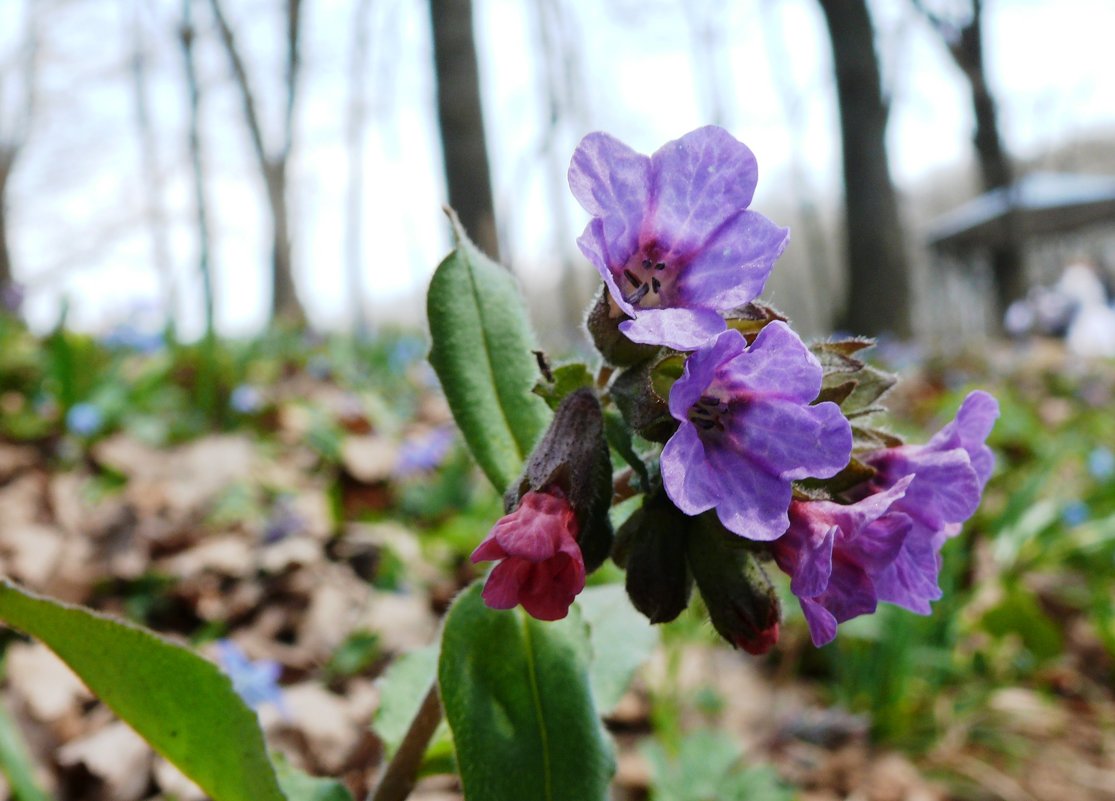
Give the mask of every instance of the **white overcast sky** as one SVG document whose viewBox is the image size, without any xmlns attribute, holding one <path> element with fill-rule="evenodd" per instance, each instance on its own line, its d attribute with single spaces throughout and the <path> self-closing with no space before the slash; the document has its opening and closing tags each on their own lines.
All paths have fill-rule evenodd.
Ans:
<svg viewBox="0 0 1115 801">
<path fill-rule="evenodd" d="M 645 153 L 720 114 L 722 123 L 757 152 L 761 182 L 754 207 L 780 192 L 796 157 L 807 167 L 808 190 L 830 199 L 839 189 L 839 148 L 828 45 L 816 0 L 560 0 L 577 47 L 577 106 L 561 121 L 548 156 L 549 125 L 533 0 L 474 0 L 494 189 L 510 261 L 527 274 L 553 263 L 579 232 L 586 218 L 552 177 L 565 166 L 579 136 L 603 128 Z M 8 196 L 18 278 L 31 287 L 27 310 L 37 328 L 51 325 L 68 296 L 73 324 L 99 330 L 161 301 L 148 232 L 137 224 L 142 198 L 130 83 L 124 71 L 134 0 L 41 0 L 45 21 L 40 115 Z M 428 19 L 425 0 L 380 0 L 372 3 L 365 178 L 365 276 L 371 304 L 421 319 L 415 296 L 449 246 L 440 210 L 445 197 L 437 139 Z M 1115 129 L 1115 4 L 1109 0 L 987 0 L 986 45 L 992 84 L 1000 100 L 1007 140 L 1015 155 L 1029 156 L 1083 133 Z M 344 274 L 344 195 L 349 167 L 344 141 L 351 2 L 306 2 L 305 81 L 298 120 L 298 149 L 291 197 L 297 218 L 296 277 L 312 319 L 323 327 L 344 324 L 350 309 Z M 199 54 L 206 92 L 205 133 L 214 217 L 218 323 L 226 333 L 248 333 L 264 323 L 268 301 L 267 236 L 258 179 L 222 52 L 208 41 Z M 964 88 L 939 42 L 910 11 L 910 0 L 872 0 L 893 108 L 889 135 L 895 179 L 906 189 L 934 170 L 969 159 L 971 116 Z M 185 108 L 180 58 L 171 31 L 179 2 L 145 3 L 144 22 L 151 39 L 152 91 L 172 234 L 180 319 L 188 334 L 201 325 L 185 144 Z M 254 80 L 272 119 L 278 115 L 282 34 L 274 0 L 226 0 L 235 25 L 246 41 Z M 0 0 L 0 66 L 10 67 L 25 5 L 23 0 Z M 0 87 L 0 136 L 19 93 L 10 71 Z M 209 26 L 206 4 L 198 4 L 199 23 Z M 553 210 L 564 203 L 565 230 Z"/>
</svg>

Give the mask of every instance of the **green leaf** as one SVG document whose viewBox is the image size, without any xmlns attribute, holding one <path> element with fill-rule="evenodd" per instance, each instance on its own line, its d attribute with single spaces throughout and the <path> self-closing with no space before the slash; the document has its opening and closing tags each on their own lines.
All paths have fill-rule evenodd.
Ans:
<svg viewBox="0 0 1115 801">
<path fill-rule="evenodd" d="M 414 717 L 437 676 L 438 646 L 433 645 L 405 654 L 395 659 L 378 682 L 381 700 L 372 722 L 372 729 L 383 741 L 389 758 L 396 752 Z"/>
<path fill-rule="evenodd" d="M 721 732 L 700 730 L 689 734 L 682 741 L 678 752 L 672 759 L 658 742 L 649 742 L 641 749 L 651 766 L 652 774 L 651 801 L 706 801 L 711 798 L 720 801 L 789 801 L 795 796 L 791 789 L 783 785 L 774 771 L 766 767 L 741 768 L 742 747 L 732 738 Z"/>
<path fill-rule="evenodd" d="M 440 380 L 455 419 L 479 465 L 501 493 L 516 478 L 538 435 L 551 417 L 545 402 L 531 391 L 540 373 L 533 353 L 535 341 L 525 313 L 525 303 L 510 272 L 489 259 L 470 242 L 451 213 L 458 241 L 455 249 L 442 261 L 435 273 L 428 292 L 427 307 L 432 345 L 429 359 Z"/>
<path fill-rule="evenodd" d="M 555 411 L 565 397 L 578 389 L 585 387 L 592 388 L 595 383 L 595 379 L 584 363 L 572 363 L 558 367 L 552 370 L 552 381 L 542 380 L 538 381 L 533 389 L 534 393 L 545 400 L 548 406 Z"/>
<path fill-rule="evenodd" d="M 277 755 L 274 764 L 280 786 L 290 801 L 353 801 L 351 794 L 345 785 L 337 780 L 312 776 L 294 767 L 282 755 Z"/>
<path fill-rule="evenodd" d="M 58 655 L 107 706 L 216 801 L 284 801 L 265 747 L 257 718 L 234 691 L 230 680 L 213 664 L 185 648 L 137 626 L 78 607 L 42 598 L 4 581 L 0 583 L 0 619 L 42 641 Z"/>
<path fill-rule="evenodd" d="M 0 768 L 6 778 L 17 801 L 50 801 L 50 797 L 41 788 L 34 775 L 34 764 L 18 726 L 9 713 L 6 706 L 0 702 Z"/>
<path fill-rule="evenodd" d="M 592 652 L 589 672 L 590 682 L 599 712 L 606 714 L 612 710 L 626 691 L 635 672 L 651 655 L 658 642 L 658 631 L 632 606 L 622 585 L 614 584 L 587 588 L 578 596 L 576 604 L 589 627 Z"/>
<path fill-rule="evenodd" d="M 612 752 L 594 708 L 589 680 L 588 635 L 575 609 L 565 620 L 547 623 L 534 620 L 519 609 L 499 611 L 484 606 L 479 582 L 463 592 L 448 613 L 443 634 L 439 670 L 441 697 L 457 748 L 458 764 L 466 798 L 472 801 L 598 801 L 606 797 L 614 763 Z"/>
<path fill-rule="evenodd" d="M 380 704 L 373 718 L 372 729 L 383 741 L 388 760 L 396 753 L 413 720 L 437 676 L 438 646 L 433 645 L 403 655 L 394 661 L 379 681 Z M 425 775 L 455 771 L 454 745 L 448 727 L 443 719 L 435 731 L 427 748 L 419 774 Z"/>
</svg>

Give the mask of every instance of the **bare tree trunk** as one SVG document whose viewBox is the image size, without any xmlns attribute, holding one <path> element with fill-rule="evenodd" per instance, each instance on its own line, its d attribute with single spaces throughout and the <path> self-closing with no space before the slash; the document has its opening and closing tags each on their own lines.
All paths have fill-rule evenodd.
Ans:
<svg viewBox="0 0 1115 801">
<path fill-rule="evenodd" d="M 1010 186 L 1014 178 L 1013 166 L 1004 145 L 999 126 L 997 108 L 986 73 L 982 43 L 983 0 L 972 0 L 963 23 L 951 22 L 936 14 L 921 0 L 913 0 L 915 6 L 936 30 L 968 84 L 975 121 L 973 141 L 977 156 L 983 191 L 987 191 Z M 992 247 L 991 256 L 999 323 L 1010 303 L 1024 295 L 1025 291 L 1020 233 L 1015 220 L 1008 218 L 1006 228 L 1007 240 Z"/>
<path fill-rule="evenodd" d="M 828 26 L 832 46 L 841 124 L 850 293 L 841 324 L 850 330 L 875 336 L 886 332 L 900 336 L 911 335 L 909 269 L 897 198 L 889 170 L 885 137 L 889 107 L 882 95 L 880 70 L 866 0 L 819 0 Z"/>
<path fill-rule="evenodd" d="M 346 273 L 353 326 L 358 336 L 365 336 L 368 326 L 365 310 L 363 239 L 364 222 L 363 218 L 364 157 L 364 139 L 367 113 L 366 82 L 368 39 L 368 17 L 371 6 L 370 0 L 357 0 L 353 16 L 353 36 L 350 55 L 349 84 L 349 100 L 346 121 L 346 136 L 349 159 L 349 172 L 346 193 L 346 226 L 345 237 Z"/>
<path fill-rule="evenodd" d="M 8 227 L 8 191 L 17 160 L 30 135 L 37 104 L 38 46 L 39 42 L 38 25 L 34 0 L 27 0 L 25 7 L 25 29 L 23 41 L 22 77 L 23 91 L 22 113 L 15 117 L 13 129 L 9 130 L 5 124 L 8 120 L 0 119 L 0 297 L 6 297 L 14 287 L 14 271 Z"/>
<path fill-rule="evenodd" d="M 201 99 L 193 48 L 195 32 L 192 22 L 192 5 L 195 0 L 182 0 L 182 22 L 179 33 L 183 57 L 189 104 L 188 127 L 190 161 L 198 240 L 198 269 L 202 285 L 206 339 L 211 340 L 215 334 L 215 303 L 211 264 L 209 219 L 200 134 L 200 115 Z"/>
<path fill-rule="evenodd" d="M 0 147 L 0 293 L 4 293 L 13 284 L 13 277 L 12 262 L 7 230 L 7 188 L 15 158 L 15 149 L 6 147 Z"/>
<path fill-rule="evenodd" d="M 293 146 L 294 111 L 296 103 L 300 65 L 299 41 L 301 0 L 287 0 L 287 66 L 283 140 L 281 148 L 273 155 L 266 147 L 254 92 L 232 31 L 219 0 L 209 0 L 241 97 L 241 103 L 266 190 L 267 201 L 272 221 L 272 317 L 296 324 L 305 323 L 305 313 L 297 295 L 293 278 L 290 216 L 287 197 L 287 174 Z"/>
<path fill-rule="evenodd" d="M 499 260 L 499 250 L 489 167 L 484 129 L 478 68 L 474 37 L 471 0 L 430 0 L 430 11 L 434 48 L 437 89 L 438 116 L 449 199 L 464 227 L 480 248 L 493 258 Z"/>
<path fill-rule="evenodd" d="M 141 14 L 143 3 L 132 0 L 132 39 L 133 48 L 131 65 L 137 136 L 139 143 L 141 179 L 144 193 L 145 216 L 152 236 L 152 256 L 155 269 L 163 286 L 163 297 L 167 307 L 167 321 L 173 330 L 177 307 L 177 295 L 167 233 L 166 215 L 162 203 L 163 180 L 158 157 L 157 139 L 152 124 L 147 94 L 147 72 L 144 35 Z"/>
</svg>

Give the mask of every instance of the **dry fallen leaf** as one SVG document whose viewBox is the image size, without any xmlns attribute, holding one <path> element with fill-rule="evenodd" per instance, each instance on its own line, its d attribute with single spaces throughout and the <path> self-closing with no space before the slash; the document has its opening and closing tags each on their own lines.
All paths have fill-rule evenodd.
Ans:
<svg viewBox="0 0 1115 801">
<path fill-rule="evenodd" d="M 108 791 L 107 795 L 115 801 L 135 801 L 143 796 L 149 784 L 153 753 L 152 749 L 132 729 L 122 722 L 115 721 L 91 733 L 71 741 L 58 750 L 57 757 L 59 763 L 66 766 L 72 766 L 83 763 L 89 771 L 104 782 Z"/>
<path fill-rule="evenodd" d="M 47 648 L 41 644 L 17 642 L 8 647 L 6 669 L 9 685 L 13 692 L 24 699 L 32 716 L 43 722 L 54 722 L 68 715 L 76 713 L 81 703 L 92 698 L 85 686 L 67 666 Z"/>
</svg>

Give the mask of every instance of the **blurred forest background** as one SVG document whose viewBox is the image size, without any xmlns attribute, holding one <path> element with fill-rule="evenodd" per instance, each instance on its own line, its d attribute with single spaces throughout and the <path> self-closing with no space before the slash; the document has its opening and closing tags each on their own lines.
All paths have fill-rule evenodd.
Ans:
<svg viewBox="0 0 1115 801">
<path fill-rule="evenodd" d="M 519 273 L 542 317 L 539 327 L 550 344 L 579 345 L 574 328 L 598 279 L 574 245 L 585 218 L 564 185 L 569 155 L 582 134 L 602 128 L 646 153 L 700 124 L 721 123 L 756 151 L 762 172 L 755 207 L 793 230 L 792 246 L 775 271 L 766 295 L 808 333 L 821 334 L 835 323 L 867 333 L 937 334 L 946 308 L 968 335 L 994 328 L 1009 301 L 1023 295 L 1030 280 L 1051 280 L 1072 251 L 1111 263 L 1112 245 L 1104 226 L 1035 243 L 1020 220 L 1003 241 L 946 258 L 927 244 L 934 220 L 963 201 L 1036 172 L 1115 174 L 1113 55 L 1102 36 L 1115 27 L 1115 8 L 1102 0 L 879 0 L 873 3 L 784 0 L 608 2 L 355 0 L 347 3 L 252 0 L 144 1 L 2 0 L 0 15 L 0 283 L 22 287 L 24 313 L 38 331 L 53 326 L 65 306 L 71 326 L 102 332 L 125 320 L 157 327 L 169 319 L 189 338 L 200 336 L 210 315 L 222 333 L 250 334 L 278 313 L 329 330 L 421 324 L 425 282 L 450 243 L 440 206 L 451 201 L 475 239 Z"/>
<path fill-rule="evenodd" d="M 270 746 L 304 771 L 338 777 L 359 798 L 401 738 L 433 664 L 430 644 L 453 595 L 480 574 L 467 557 L 502 512 L 501 499 L 471 463 L 426 358 L 425 285 L 451 244 L 441 205 L 453 204 L 474 240 L 518 275 L 546 350 L 556 358 L 589 348 L 577 326 L 600 280 L 574 244 L 587 218 L 566 189 L 568 159 L 584 133 L 604 129 L 646 154 L 701 124 L 720 123 L 755 151 L 761 170 L 754 208 L 793 231 L 764 294 L 809 338 L 839 330 L 884 336 L 874 354 L 903 380 L 886 398 L 897 431 L 920 443 L 951 417 L 970 388 L 993 392 L 1003 409 L 990 441 L 998 461 L 979 512 L 943 550 L 942 599 L 924 619 L 892 607 L 844 624 L 831 646 L 812 648 L 797 604 L 785 603 L 781 643 L 764 658 L 743 657 L 716 639 L 698 602 L 669 627 L 625 626 L 647 666 L 604 720 L 616 743 L 615 801 L 900 801 L 1114 801 L 1115 773 L 1115 360 L 1078 355 L 1115 355 L 1115 312 L 1109 296 L 1115 252 L 1115 2 L 1092 0 L 0 0 L 0 572 L 42 594 L 109 612 L 186 641 L 220 664 L 259 714 Z M 1 629 L 0 801 L 200 801 L 204 796 L 89 694 L 43 645 Z M 415 800 L 460 801 L 446 735 L 429 751 Z M 607 564 L 591 580 L 619 596 L 620 569 Z"/>
</svg>

